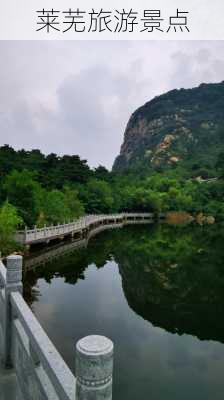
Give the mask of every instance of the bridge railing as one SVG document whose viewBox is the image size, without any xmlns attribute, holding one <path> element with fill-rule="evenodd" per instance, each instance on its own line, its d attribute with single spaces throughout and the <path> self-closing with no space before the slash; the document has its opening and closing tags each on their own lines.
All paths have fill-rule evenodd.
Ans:
<svg viewBox="0 0 224 400">
<path fill-rule="evenodd" d="M 23 231 L 18 231 L 15 236 L 15 240 L 23 244 L 27 244 L 31 243 L 45 240 L 62 236 L 72 233 L 80 232 L 86 229 L 89 229 L 93 224 L 101 222 L 103 223 L 106 221 L 109 223 L 113 221 L 116 222 L 123 221 L 127 221 L 131 219 L 142 219 L 142 220 L 146 219 L 153 218 L 153 213 L 121 213 L 119 214 L 115 214 L 103 215 L 105 214 L 97 215 L 88 215 L 77 220 L 69 223 L 60 224 L 58 225 L 46 226 L 42 228 L 26 229 Z"/>
<path fill-rule="evenodd" d="M 112 400 L 113 343 L 107 338 L 100 336 L 89 336 L 80 340 L 76 346 L 76 379 L 46 334 L 22 296 L 22 256 L 13 255 L 7 258 L 7 269 L 0 261 L 0 320 L 3 360 L 5 367 L 14 368 L 17 378 L 21 398 L 25 400 L 96 400 L 100 398 L 107 400 Z"/>
</svg>

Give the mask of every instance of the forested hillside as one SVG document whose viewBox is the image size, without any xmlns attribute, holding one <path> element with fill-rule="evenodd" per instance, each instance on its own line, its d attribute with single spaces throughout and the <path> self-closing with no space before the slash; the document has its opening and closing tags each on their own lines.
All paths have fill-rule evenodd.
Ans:
<svg viewBox="0 0 224 400">
<path fill-rule="evenodd" d="M 129 121 L 124 136 L 124 141 L 122 145 L 120 154 L 115 161 L 114 166 L 114 170 L 119 171 L 132 168 L 145 168 L 158 171 L 172 169 L 187 170 L 193 175 L 206 175 L 213 176 L 215 173 L 215 166 L 221 151 L 224 151 L 224 82 L 213 84 L 202 84 L 198 87 L 191 89 L 176 89 L 155 98 L 139 108 L 134 112 Z"/>
</svg>

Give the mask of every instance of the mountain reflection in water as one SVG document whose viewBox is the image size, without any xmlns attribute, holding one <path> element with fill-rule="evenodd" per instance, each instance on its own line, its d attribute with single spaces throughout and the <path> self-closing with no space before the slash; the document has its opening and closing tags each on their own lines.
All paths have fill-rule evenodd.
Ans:
<svg viewBox="0 0 224 400">
<path fill-rule="evenodd" d="M 174 378 L 169 376 L 170 372 L 154 367 L 161 378 L 161 388 L 155 383 L 157 378 L 149 371 L 149 382 L 146 373 L 152 354 L 147 356 L 148 348 L 145 355 L 140 356 L 139 341 L 144 346 L 144 338 L 147 334 L 147 327 L 151 327 L 149 333 L 161 335 L 157 330 L 152 331 L 153 327 L 158 327 L 170 333 L 181 335 L 187 341 L 185 334 L 195 336 L 201 340 L 211 340 L 224 343 L 224 324 L 223 320 L 224 300 L 224 228 L 217 226 L 201 227 L 161 225 L 157 226 L 132 226 L 102 233 L 90 241 L 87 248 L 81 248 L 30 271 L 24 273 L 24 289 L 26 298 L 51 337 L 68 363 L 72 364 L 69 354 L 74 343 L 61 343 L 69 328 L 64 320 L 60 322 L 61 332 L 56 334 L 57 318 L 62 318 L 58 309 L 64 300 L 64 313 L 67 306 L 69 314 L 72 301 L 80 305 L 75 315 L 66 316 L 69 325 L 74 317 L 74 336 L 98 332 L 100 326 L 103 333 L 115 340 L 115 349 L 120 352 L 115 373 L 115 400 L 126 398 L 137 399 L 137 392 L 152 399 L 169 398 L 181 398 L 210 399 L 213 392 L 213 399 L 222 399 L 221 393 L 214 391 L 214 378 L 207 378 L 206 390 L 201 392 L 194 381 L 195 398 L 188 387 L 186 395 L 179 390 Z M 135 358 L 133 370 L 142 369 L 142 375 L 138 370 L 135 382 L 130 369 L 130 354 L 124 353 L 129 346 L 141 358 L 141 366 Z M 184 382 L 184 374 L 178 378 L 182 384 L 191 382 L 195 373 L 192 369 L 192 378 L 187 378 Z M 124 397 L 127 381 L 130 380 L 131 389 L 128 397 Z M 126 333 L 119 315 L 121 308 L 126 322 Z M 91 309 L 92 315 L 96 314 L 95 320 L 87 315 L 92 304 L 96 309 Z M 223 379 L 216 382 L 216 387 L 224 389 Z M 47 308 L 54 310 L 46 317 L 43 310 Z M 180 343 L 177 335 L 173 335 L 172 342 Z M 176 364 L 185 363 L 183 354 Z M 224 367 L 224 349 L 220 369 Z M 117 271 L 108 266 L 117 266 Z M 100 275 L 96 272 L 100 270 L 104 272 Z M 71 293 L 70 285 L 75 285 Z M 135 317 L 130 313 L 132 309 L 135 313 Z M 199 340 L 193 346 L 199 346 Z M 134 337 L 135 323 L 137 327 Z M 165 345 L 161 341 L 160 348 Z M 163 354 L 158 354 L 159 360 Z M 120 377 L 126 373 L 126 378 Z M 92 266 L 97 267 L 93 272 Z M 108 328 L 104 327 L 104 321 Z M 127 329 L 133 329 L 132 333 Z"/>
</svg>

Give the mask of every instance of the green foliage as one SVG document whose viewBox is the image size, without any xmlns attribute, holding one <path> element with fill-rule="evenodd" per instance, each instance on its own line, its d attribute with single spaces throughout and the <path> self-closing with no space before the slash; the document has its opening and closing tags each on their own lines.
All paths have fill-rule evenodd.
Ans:
<svg viewBox="0 0 224 400">
<path fill-rule="evenodd" d="M 111 175 L 110 173 L 104 166 L 100 165 L 96 168 L 95 167 L 94 174 L 95 178 L 100 180 L 109 181 L 111 180 Z"/>
<path fill-rule="evenodd" d="M 113 207 L 114 203 L 111 187 L 107 182 L 100 180 L 95 179 L 91 179 L 83 189 L 80 195 L 80 197 L 84 204 L 87 213 L 108 213 L 113 211 Z"/>
<path fill-rule="evenodd" d="M 156 193 L 151 190 L 140 187 L 135 188 L 127 187 L 122 192 L 122 209 L 127 212 L 135 211 L 136 212 L 160 212 L 163 207 L 163 197 L 160 193 Z"/>
<path fill-rule="evenodd" d="M 68 207 L 65 203 L 65 197 L 63 193 L 57 190 L 53 190 L 45 193 L 44 201 L 42 205 L 42 210 L 47 219 L 46 222 L 55 224 L 59 222 L 64 223 L 64 222 L 69 220 L 70 215 L 70 211 Z"/>
<path fill-rule="evenodd" d="M 0 241 L 1 251 L 5 254 L 6 254 L 10 252 L 16 248 L 15 242 L 13 237 L 18 227 L 18 226 L 22 224 L 22 218 L 18 215 L 17 210 L 13 205 L 6 201 L 2 206 L 0 209 Z"/>
<path fill-rule="evenodd" d="M 20 172 L 13 170 L 6 178 L 3 187 L 4 191 L 9 202 L 14 205 L 17 209 L 19 214 L 27 225 L 31 225 L 34 224 L 37 217 L 38 210 L 37 207 L 37 200 L 38 194 L 41 190 L 41 186 L 35 179 L 35 174 L 29 171 L 25 170 Z"/>
<path fill-rule="evenodd" d="M 84 214 L 84 207 L 82 203 L 78 197 L 78 191 L 69 187 L 70 186 L 65 186 L 64 189 L 64 199 L 65 205 L 70 211 L 70 217 L 71 219 L 75 219 L 79 217 Z"/>
<path fill-rule="evenodd" d="M 39 213 L 37 221 L 37 226 L 41 227 L 46 224 L 54 224 L 68 222 L 77 218 L 84 214 L 84 210 L 83 206 L 77 196 L 77 191 L 73 190 L 66 186 L 63 192 L 56 189 L 49 191 L 43 189 L 39 198 L 38 203 Z"/>
<path fill-rule="evenodd" d="M 42 187 L 38 181 L 37 183 L 37 178 L 35 174 L 27 170 L 20 171 L 12 171 L 6 178 L 3 187 L 5 195 L 9 202 L 15 206 L 26 225 L 29 226 L 35 225 L 42 226 L 45 224 L 58 223 L 62 223 L 66 221 L 75 219 L 84 213 L 84 208 L 78 197 L 78 193 L 77 191 L 66 186 L 63 191 L 59 191 L 58 189 L 48 190 Z"/>
<path fill-rule="evenodd" d="M 0 158 L 2 175 L 0 179 L 0 205 L 7 201 L 15 207 L 19 216 L 28 227 L 35 225 L 42 227 L 46 224 L 53 224 L 62 223 L 73 220 L 84 214 L 94 213 L 129 212 L 152 212 L 157 213 L 171 211 L 187 211 L 194 214 L 202 212 L 212 215 L 219 219 L 224 219 L 224 182 L 222 176 L 223 153 L 221 152 L 217 162 L 218 180 L 210 182 L 205 180 L 200 183 L 195 180 L 196 172 L 199 172 L 200 163 L 192 165 L 192 175 L 185 169 L 179 167 L 158 172 L 147 169 L 139 173 L 135 169 L 129 170 L 124 174 L 109 172 L 105 167 L 101 166 L 91 171 L 87 165 L 76 156 L 64 156 L 60 158 L 54 154 L 45 156 L 38 150 L 27 152 L 23 150 L 17 152 L 8 146 L 3 146 L 0 150 Z M 209 175 L 206 171 L 201 170 L 201 176 L 206 180 Z M 13 165 L 17 166 L 18 170 L 13 169 Z M 21 168 L 26 165 L 26 169 Z"/>
<path fill-rule="evenodd" d="M 191 211 L 192 207 L 192 198 L 191 196 L 184 193 L 184 190 L 179 189 L 174 187 L 171 187 L 168 192 L 168 195 L 167 202 L 169 210 L 181 211 L 185 210 L 186 211 Z"/>
<path fill-rule="evenodd" d="M 79 156 L 75 155 L 65 155 L 60 157 L 53 153 L 46 156 L 41 153 L 40 150 L 35 149 L 30 151 L 21 150 L 17 152 L 11 147 L 7 145 L 0 147 L 0 164 L 1 166 L 0 179 L 3 178 L 14 170 L 21 171 L 25 169 L 31 172 L 35 171 L 38 181 L 45 187 L 49 187 L 62 189 L 65 184 L 71 182 L 84 183 L 89 179 L 92 174 L 86 160 L 81 160 Z"/>
</svg>

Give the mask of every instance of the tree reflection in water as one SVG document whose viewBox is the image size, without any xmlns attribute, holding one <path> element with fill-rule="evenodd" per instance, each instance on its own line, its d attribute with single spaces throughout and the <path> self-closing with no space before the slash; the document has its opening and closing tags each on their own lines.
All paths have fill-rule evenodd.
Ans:
<svg viewBox="0 0 224 400">
<path fill-rule="evenodd" d="M 130 226 L 119 230 L 107 231 L 92 239 L 88 244 L 88 248 L 76 249 L 72 252 L 24 274 L 24 291 L 27 301 L 31 304 L 37 301 L 39 296 L 37 284 L 38 279 L 43 278 L 49 283 L 56 277 L 63 277 L 66 283 L 74 285 L 81 279 L 85 279 L 85 271 L 90 264 L 94 264 L 99 268 L 103 267 L 108 260 L 114 260 L 118 265 L 124 293 L 130 308 L 146 320 L 150 321 L 154 326 L 158 326 L 170 332 L 181 334 L 186 333 L 196 336 L 200 339 L 210 339 L 224 342 L 224 324 L 223 320 L 224 300 L 224 227 L 218 226 L 201 227 L 157 225 L 158 226 Z"/>
</svg>

